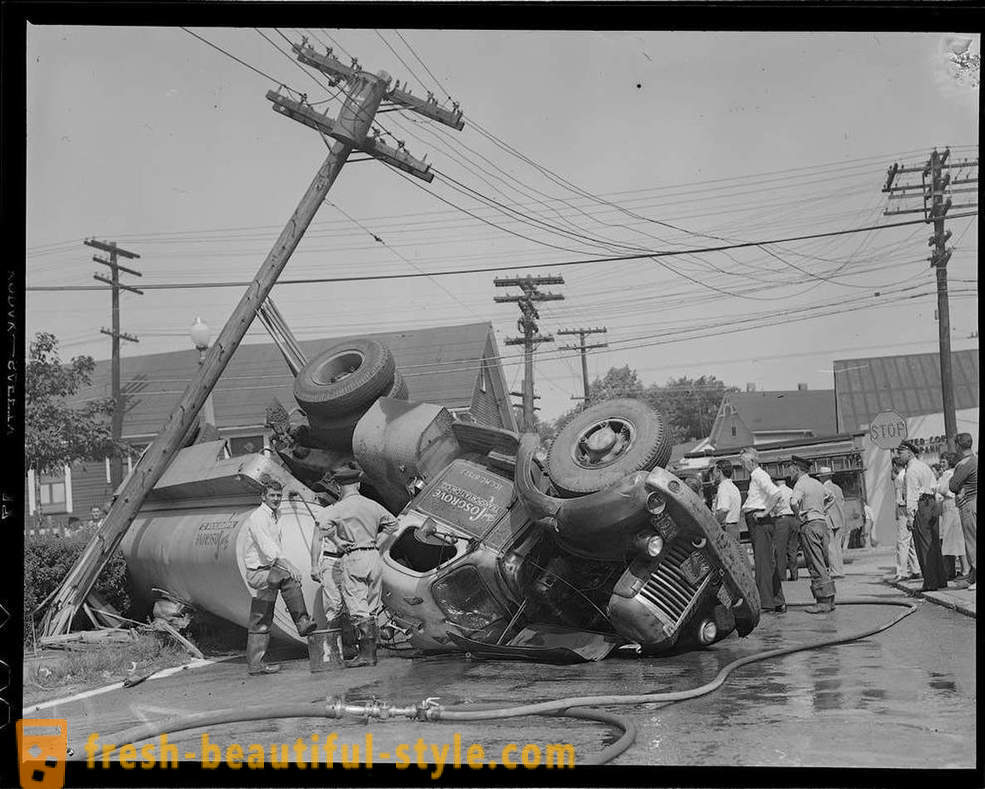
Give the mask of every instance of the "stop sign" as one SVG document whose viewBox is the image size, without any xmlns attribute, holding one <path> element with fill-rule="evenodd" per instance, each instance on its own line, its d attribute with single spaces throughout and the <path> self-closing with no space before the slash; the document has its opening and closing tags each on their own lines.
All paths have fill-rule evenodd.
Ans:
<svg viewBox="0 0 985 789">
<path fill-rule="evenodd" d="M 894 411 L 885 411 L 880 413 L 871 421 L 869 429 L 869 437 L 877 446 L 883 449 L 895 449 L 908 435 L 907 424 L 905 419 Z"/>
</svg>

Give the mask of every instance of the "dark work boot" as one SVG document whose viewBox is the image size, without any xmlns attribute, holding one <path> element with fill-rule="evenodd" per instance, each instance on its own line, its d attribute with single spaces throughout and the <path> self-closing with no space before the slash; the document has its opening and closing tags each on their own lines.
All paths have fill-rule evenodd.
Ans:
<svg viewBox="0 0 985 789">
<path fill-rule="evenodd" d="M 344 661 L 352 660 L 358 653 L 358 635 L 349 619 L 340 615 L 329 620 L 327 624 L 328 629 L 338 629 L 341 635 L 342 653 Z"/>
<path fill-rule="evenodd" d="M 361 619 L 357 621 L 359 653 L 355 659 L 346 663 L 347 668 L 353 668 L 377 665 L 376 642 L 376 622 L 371 619 Z"/>
<path fill-rule="evenodd" d="M 269 645 L 270 633 L 249 632 L 247 637 L 246 654 L 247 652 L 248 671 L 249 675 L 259 675 L 277 673 L 280 669 L 279 665 L 265 664 L 264 659 Z"/>
<path fill-rule="evenodd" d="M 282 584 L 281 591 L 284 601 L 300 635 L 305 637 L 317 629 L 317 623 L 309 616 L 299 583 L 290 578 Z"/>
<path fill-rule="evenodd" d="M 818 597 L 815 604 L 804 609 L 806 613 L 815 614 L 820 614 L 832 612 L 835 608 L 834 600 L 834 596 L 826 596 L 824 597 Z"/>
</svg>

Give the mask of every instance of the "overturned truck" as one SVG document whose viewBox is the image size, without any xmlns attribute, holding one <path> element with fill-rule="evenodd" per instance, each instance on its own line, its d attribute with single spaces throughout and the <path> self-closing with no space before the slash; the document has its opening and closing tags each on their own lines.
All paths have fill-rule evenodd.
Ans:
<svg viewBox="0 0 985 789">
<path fill-rule="evenodd" d="M 734 632 L 746 636 L 759 623 L 759 597 L 744 550 L 722 530 L 700 498 L 664 467 L 670 457 L 669 437 L 662 417 L 640 401 L 620 398 L 593 406 L 575 416 L 544 452 L 537 437 L 456 419 L 441 406 L 407 401 L 407 389 L 387 347 L 364 339 L 328 348 L 297 372 L 294 394 L 304 418 L 273 426 L 271 446 L 257 454 L 228 458 L 223 441 L 197 443 L 180 451 L 144 503 L 121 545 L 137 588 L 157 588 L 241 626 L 246 626 L 251 592 L 245 581 L 245 518 L 256 505 L 262 478 L 277 478 L 286 488 L 280 519 L 285 550 L 298 566 L 306 567 L 316 532 L 311 485 L 337 464 L 353 457 L 365 470 L 364 492 L 398 515 L 398 529 L 382 543 L 385 632 L 418 650 L 559 662 L 601 659 L 622 645 L 635 644 L 645 655 L 709 646 Z M 299 639 L 280 600 L 273 625 L 276 638 Z M 324 624 L 317 584 L 307 579 L 302 585 L 309 609 Z"/>
</svg>

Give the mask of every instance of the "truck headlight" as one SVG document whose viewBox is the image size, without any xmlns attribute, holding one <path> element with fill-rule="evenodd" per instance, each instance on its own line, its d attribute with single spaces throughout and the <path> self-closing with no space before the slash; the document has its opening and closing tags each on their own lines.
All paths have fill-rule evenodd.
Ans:
<svg viewBox="0 0 985 789">
<path fill-rule="evenodd" d="M 655 557 L 659 555 L 663 549 L 664 545 L 664 539 L 659 535 L 650 535 L 642 537 L 640 548 L 650 557 Z"/>
<path fill-rule="evenodd" d="M 666 508 L 666 502 L 659 492 L 654 491 L 649 494 L 646 501 L 646 508 L 649 513 L 656 516 L 661 515 Z"/>
<path fill-rule="evenodd" d="M 709 645 L 714 642 L 717 635 L 717 627 L 713 619 L 706 619 L 701 622 L 698 631 L 698 640 L 703 645 Z"/>
</svg>

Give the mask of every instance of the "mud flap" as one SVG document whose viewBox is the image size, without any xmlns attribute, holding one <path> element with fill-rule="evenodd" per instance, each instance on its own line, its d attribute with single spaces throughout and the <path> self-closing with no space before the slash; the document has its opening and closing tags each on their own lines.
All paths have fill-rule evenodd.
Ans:
<svg viewBox="0 0 985 789">
<path fill-rule="evenodd" d="M 549 624 L 538 624 L 526 627 L 507 644 L 491 644 L 481 642 L 449 632 L 448 636 L 455 644 L 475 657 L 485 659 L 512 659 L 555 664 L 569 664 L 602 660 L 626 641 L 617 635 L 577 630 Z"/>
</svg>

